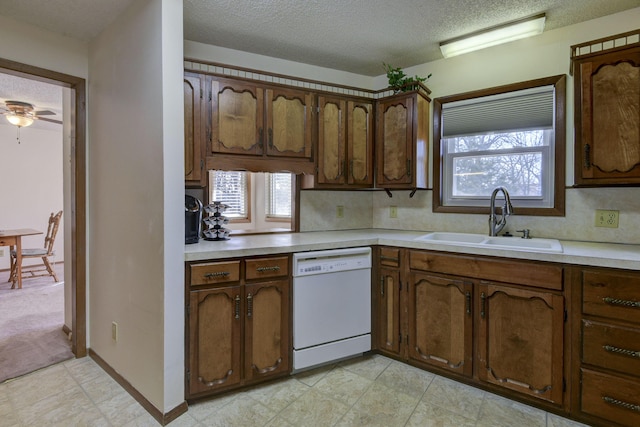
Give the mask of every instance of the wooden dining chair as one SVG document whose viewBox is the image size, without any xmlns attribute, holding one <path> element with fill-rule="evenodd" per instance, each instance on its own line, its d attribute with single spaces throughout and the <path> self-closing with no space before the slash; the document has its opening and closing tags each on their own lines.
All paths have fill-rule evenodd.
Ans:
<svg viewBox="0 0 640 427">
<path fill-rule="evenodd" d="M 52 264 L 51 257 L 55 256 L 54 247 L 55 240 L 59 226 L 60 221 L 62 214 L 61 210 L 57 214 L 51 213 L 48 223 L 48 227 L 44 242 L 44 248 L 22 248 L 22 259 L 41 258 L 44 265 L 34 265 L 22 266 L 22 279 L 27 278 L 45 276 L 52 276 L 55 282 L 59 282 Z M 17 275 L 17 254 L 15 250 L 11 250 L 11 271 L 9 281 L 13 283 L 12 290 L 16 283 Z"/>
</svg>

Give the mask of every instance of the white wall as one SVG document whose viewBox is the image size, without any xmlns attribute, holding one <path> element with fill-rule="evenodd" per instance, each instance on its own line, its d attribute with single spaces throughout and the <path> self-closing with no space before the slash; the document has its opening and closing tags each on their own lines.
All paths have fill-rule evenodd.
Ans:
<svg viewBox="0 0 640 427">
<path fill-rule="evenodd" d="M 8 123 L 4 118 L 0 116 L 0 158 L 3 166 L 0 170 L 0 198 L 2 205 L 0 212 L 0 227 L 4 229 L 33 228 L 42 231 L 43 235 L 27 236 L 22 238 L 23 248 L 42 248 L 47 230 L 49 215 L 63 209 L 63 145 L 62 130 L 47 130 L 30 127 L 20 129 L 20 143 L 16 140 L 18 128 Z M 54 247 L 56 252 L 55 262 L 64 261 L 64 225 L 61 221 Z M 0 257 L 0 270 L 10 268 L 8 247 L 0 247 L 4 252 L 4 256 Z M 42 264 L 42 259 L 25 259 L 22 265 Z"/>
<path fill-rule="evenodd" d="M 183 129 L 176 117 L 182 117 L 182 2 L 178 0 L 135 0 L 124 13 L 90 44 L 89 60 L 90 78 L 89 95 L 90 146 L 89 151 L 89 204 L 92 221 L 88 230 L 91 242 L 90 261 L 91 348 L 160 410 L 166 412 L 183 401 L 184 286 L 183 271 L 183 222 L 180 211 L 183 193 Z M 111 339 L 111 327 L 113 320 L 119 324 L 118 342 Z"/>
<path fill-rule="evenodd" d="M 637 29 L 640 18 L 640 7 L 628 11 L 556 30 L 548 31 L 539 36 L 447 59 L 436 61 L 407 69 L 407 74 L 433 75 L 428 84 L 432 98 L 560 74 L 567 74 L 567 136 L 567 158 L 566 167 L 567 185 L 573 185 L 573 120 L 573 78 L 569 76 L 570 46 L 595 39 Z M 391 199 L 382 191 L 366 193 L 372 199 L 373 217 L 366 213 L 359 214 L 362 196 L 352 199 L 347 195 L 341 195 L 339 202 L 345 204 L 345 219 L 335 219 L 335 192 L 303 192 L 301 226 L 302 230 L 344 229 L 357 222 L 379 228 L 434 231 L 441 230 L 484 233 L 488 232 L 486 215 L 456 214 L 437 214 L 432 212 L 432 191 L 420 191 L 411 199 L 408 191 L 394 191 Z M 516 214 L 509 219 L 508 230 L 514 233 L 515 229 L 530 228 L 533 236 L 589 241 L 632 243 L 640 243 L 640 201 L 638 188 L 600 188 L 580 189 L 568 187 L 566 191 L 566 217 L 527 217 Z M 595 209 L 612 209 L 620 211 L 620 225 L 618 229 L 595 228 Z M 398 219 L 389 218 L 389 206 L 398 206 Z M 387 85 L 386 76 L 380 76 L 376 78 L 377 88 Z M 346 212 L 354 212 L 349 217 Z"/>
</svg>

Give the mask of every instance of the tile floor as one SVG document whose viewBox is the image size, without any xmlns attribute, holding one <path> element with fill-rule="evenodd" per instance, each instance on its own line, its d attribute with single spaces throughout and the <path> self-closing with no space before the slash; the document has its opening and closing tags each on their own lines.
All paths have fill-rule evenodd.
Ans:
<svg viewBox="0 0 640 427">
<path fill-rule="evenodd" d="M 545 412 L 441 377 L 378 355 L 353 359 L 248 389 L 192 404 L 187 412 L 171 423 L 171 427 L 192 426 L 314 426 L 416 426 L 465 427 L 469 426 L 576 427 L 584 425 Z M 0 426 L 158 426 L 157 422 L 127 393 L 89 357 L 64 362 L 16 379 L 0 384 Z"/>
</svg>

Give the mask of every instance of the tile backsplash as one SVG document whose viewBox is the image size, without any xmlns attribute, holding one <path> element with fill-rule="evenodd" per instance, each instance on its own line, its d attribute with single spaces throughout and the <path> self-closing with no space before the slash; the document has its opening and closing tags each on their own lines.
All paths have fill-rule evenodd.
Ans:
<svg viewBox="0 0 640 427">
<path fill-rule="evenodd" d="M 488 234 L 487 215 L 432 213 L 432 193 L 429 189 L 416 192 L 413 198 L 409 198 L 410 191 L 393 191 L 391 199 L 384 191 L 301 191 L 301 231 L 313 231 L 370 228 L 428 231 L 450 231 Z M 513 234 L 519 229 L 530 228 L 532 237 L 556 238 L 566 240 L 640 244 L 640 188 L 566 188 L 566 217 L 556 217 L 519 216 L 516 208 L 505 229 Z M 619 228 L 605 228 L 595 227 L 595 209 L 619 210 Z M 344 206 L 344 218 L 337 218 L 336 206 Z M 397 218 L 390 218 L 390 206 L 397 206 Z"/>
</svg>

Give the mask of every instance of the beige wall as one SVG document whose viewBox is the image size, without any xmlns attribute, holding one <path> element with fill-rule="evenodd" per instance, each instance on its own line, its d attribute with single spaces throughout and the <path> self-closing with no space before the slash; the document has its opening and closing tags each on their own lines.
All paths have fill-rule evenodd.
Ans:
<svg viewBox="0 0 640 427">
<path fill-rule="evenodd" d="M 182 116 L 182 2 L 178 0 L 134 0 L 127 10 L 91 43 L 89 57 L 89 102 L 90 140 L 89 160 L 90 264 L 91 348 L 161 411 L 168 412 L 184 400 L 183 382 L 184 368 L 184 283 L 183 275 L 184 221 L 182 216 L 183 194 L 183 122 L 174 118 Z M 112 322 L 118 322 L 119 338 L 112 340 Z"/>
</svg>

